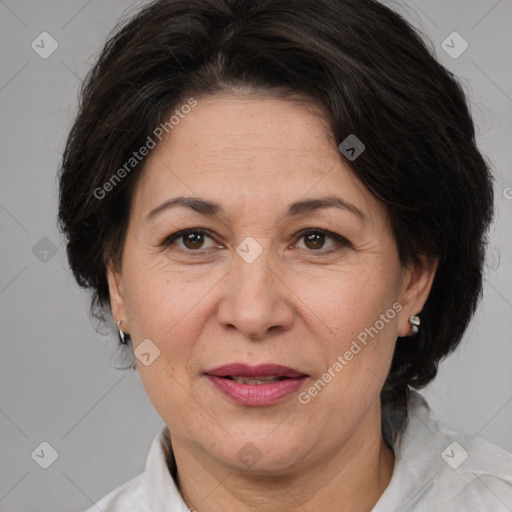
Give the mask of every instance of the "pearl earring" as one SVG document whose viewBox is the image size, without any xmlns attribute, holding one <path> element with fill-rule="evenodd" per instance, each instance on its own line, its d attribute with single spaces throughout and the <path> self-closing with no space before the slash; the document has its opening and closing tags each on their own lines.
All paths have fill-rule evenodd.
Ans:
<svg viewBox="0 0 512 512">
<path fill-rule="evenodd" d="M 415 315 L 411 315 L 409 321 L 412 327 L 412 330 L 414 335 L 418 333 L 419 331 L 419 327 L 421 322 L 419 316 Z"/>
</svg>

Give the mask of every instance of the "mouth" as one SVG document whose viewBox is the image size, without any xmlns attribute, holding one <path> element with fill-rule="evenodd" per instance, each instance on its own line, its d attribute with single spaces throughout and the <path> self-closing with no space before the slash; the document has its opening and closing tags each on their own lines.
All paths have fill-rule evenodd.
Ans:
<svg viewBox="0 0 512 512">
<path fill-rule="evenodd" d="M 231 363 L 206 371 L 205 374 L 217 377 L 226 378 L 234 380 L 240 379 L 253 380 L 261 382 L 266 382 L 276 380 L 290 379 L 308 376 L 306 373 L 291 367 L 277 364 L 269 363 L 253 366 L 242 363 Z"/>
<path fill-rule="evenodd" d="M 234 363 L 206 371 L 205 376 L 213 383 L 216 389 L 233 401 L 240 404 L 256 406 L 271 405 L 281 401 L 297 391 L 302 385 L 309 375 L 296 369 L 276 364 L 265 364 L 257 366 L 251 366 L 241 363 Z"/>
<path fill-rule="evenodd" d="M 253 378 L 250 378 L 242 376 L 224 376 L 223 378 L 235 381 L 236 383 L 241 384 L 261 385 L 276 382 L 278 382 L 282 380 L 289 379 L 289 377 L 265 376 L 261 376 Z"/>
</svg>

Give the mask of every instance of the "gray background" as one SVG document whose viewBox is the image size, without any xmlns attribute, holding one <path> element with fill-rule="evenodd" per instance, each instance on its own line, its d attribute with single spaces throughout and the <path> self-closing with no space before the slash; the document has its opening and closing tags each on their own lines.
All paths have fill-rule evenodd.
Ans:
<svg viewBox="0 0 512 512">
<path fill-rule="evenodd" d="M 96 333 L 88 314 L 88 295 L 76 286 L 67 267 L 64 246 L 56 228 L 57 189 L 55 179 L 61 153 L 75 112 L 78 87 L 118 17 L 144 3 L 115 0 L 0 0 L 0 34 L 2 49 L 0 68 L 1 166 L 0 219 L 3 261 L 0 270 L 1 346 L 0 415 L 0 512 L 82 511 L 117 486 L 143 471 L 150 443 L 162 422 L 144 392 L 138 374 L 114 369 L 121 364 L 115 336 Z M 424 392 L 437 416 L 457 430 L 484 437 L 512 452 L 512 170 L 512 94 L 511 47 L 512 0 L 417 0 L 393 3 L 393 7 L 431 38 L 438 58 L 459 77 L 471 101 L 481 149 L 491 161 L 496 175 L 497 221 L 493 228 L 483 303 L 458 352 L 443 363 L 435 383 Z M 440 44 L 455 30 L 469 43 L 469 48 L 456 60 L 448 55 Z M 46 470 L 35 463 L 30 454 L 45 440 L 59 453 L 55 462 Z M 43 31 L 49 32 L 59 45 L 52 55 L 44 60 L 30 46 Z"/>
</svg>

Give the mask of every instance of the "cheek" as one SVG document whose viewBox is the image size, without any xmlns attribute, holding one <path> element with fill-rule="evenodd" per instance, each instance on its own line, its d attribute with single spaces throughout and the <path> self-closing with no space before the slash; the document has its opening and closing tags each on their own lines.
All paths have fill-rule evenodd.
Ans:
<svg viewBox="0 0 512 512">
<path fill-rule="evenodd" d="M 366 265 L 353 265 L 340 270 L 327 272 L 321 277 L 317 276 L 313 277 L 295 276 L 294 280 L 294 292 L 311 312 L 310 317 L 319 325 L 319 329 L 324 331 L 332 349 L 341 350 L 366 329 L 372 326 L 391 308 L 398 296 L 398 288 L 395 274 L 390 268 L 380 270 L 374 263 Z M 388 331 L 390 326 L 394 324 L 395 313 L 393 309 L 386 319 L 386 325 L 383 330 L 380 321 L 378 325 L 383 331 Z"/>
<path fill-rule="evenodd" d="M 170 266 L 164 255 L 144 259 L 127 259 L 125 269 L 126 275 L 125 304 L 134 348 L 140 340 L 149 338 L 157 345 L 170 366 L 176 368 L 180 366 L 178 362 L 187 358 L 205 323 L 207 315 L 211 314 L 208 297 L 208 293 L 213 291 L 221 276 L 216 273 L 196 270 L 184 272 Z"/>
<path fill-rule="evenodd" d="M 181 330 L 184 325 L 189 324 L 189 316 L 194 310 L 194 305 L 198 303 L 200 294 L 193 291 L 198 288 L 192 284 L 182 286 L 163 279 L 153 281 L 149 278 L 139 282 L 133 282 L 130 290 L 127 314 L 130 320 L 130 329 L 139 337 L 148 337 L 154 340 L 159 345 L 170 339 L 179 338 L 172 334 Z"/>
<path fill-rule="evenodd" d="M 388 373 L 395 345 L 398 313 L 400 306 L 396 301 L 394 289 L 383 282 L 378 286 L 363 287 L 357 276 L 336 284 L 331 282 L 331 292 L 327 298 L 324 294 L 311 297 L 316 303 L 318 315 L 328 323 L 330 334 L 318 343 L 317 348 L 323 368 L 314 377 L 302 400 L 311 400 L 311 408 L 317 411 L 326 410 L 341 423 L 352 417 L 355 426 L 373 402 L 377 400 Z M 335 427 L 331 435 L 336 435 Z"/>
<path fill-rule="evenodd" d="M 304 287 L 299 291 L 306 300 L 308 307 L 315 314 L 309 317 L 321 319 L 322 334 L 316 348 L 319 361 L 322 361 L 322 370 L 313 378 L 312 387 L 305 391 L 320 410 L 324 407 L 330 408 L 334 402 L 339 405 L 329 413 L 339 416 L 340 421 L 347 417 L 355 417 L 368 407 L 378 396 L 388 372 L 396 339 L 398 298 L 397 275 L 389 266 L 385 269 L 374 265 L 353 266 L 342 272 L 331 273 L 324 283 L 316 282 L 315 286 Z M 310 295 L 305 295 L 307 288 Z"/>
</svg>

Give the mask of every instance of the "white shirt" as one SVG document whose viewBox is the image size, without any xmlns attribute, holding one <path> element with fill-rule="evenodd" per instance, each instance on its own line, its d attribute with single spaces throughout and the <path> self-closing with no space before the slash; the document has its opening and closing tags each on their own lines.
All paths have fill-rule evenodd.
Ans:
<svg viewBox="0 0 512 512">
<path fill-rule="evenodd" d="M 431 512 L 439 510 L 469 512 L 512 512 L 512 454 L 481 438 L 472 438 L 449 429 L 431 417 L 431 411 L 425 399 L 418 392 L 412 392 L 409 408 L 409 421 L 405 432 L 394 442 L 395 462 L 392 478 L 388 486 L 371 512 Z M 163 425 L 153 440 L 147 460 L 145 471 L 108 494 L 85 512 L 185 512 L 189 511 L 167 467 L 164 437 L 168 426 Z"/>
</svg>

